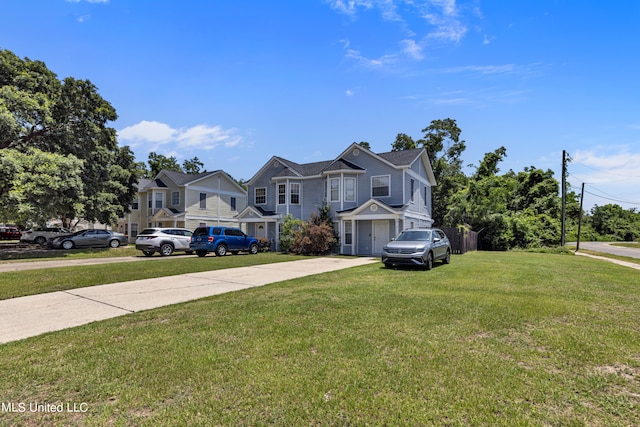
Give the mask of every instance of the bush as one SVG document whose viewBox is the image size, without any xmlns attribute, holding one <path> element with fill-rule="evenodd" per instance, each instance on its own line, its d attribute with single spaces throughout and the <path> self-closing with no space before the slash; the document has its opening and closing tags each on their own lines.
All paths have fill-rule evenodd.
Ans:
<svg viewBox="0 0 640 427">
<path fill-rule="evenodd" d="M 271 240 L 265 237 L 257 237 L 257 239 L 259 243 L 259 251 L 262 252 L 269 252 L 270 250 L 271 244 Z"/>
<path fill-rule="evenodd" d="M 313 217 L 304 227 L 295 233 L 293 243 L 290 249 L 294 254 L 311 255 L 324 255 L 330 253 L 332 246 L 336 241 L 332 227 L 325 222 L 318 224 L 313 224 Z"/>
</svg>

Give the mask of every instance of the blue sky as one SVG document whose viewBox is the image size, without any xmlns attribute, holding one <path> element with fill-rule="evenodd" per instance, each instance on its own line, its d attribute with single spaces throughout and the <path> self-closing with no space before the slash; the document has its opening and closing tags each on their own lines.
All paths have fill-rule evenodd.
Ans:
<svg viewBox="0 0 640 427">
<path fill-rule="evenodd" d="M 180 162 L 198 156 L 209 170 L 223 169 L 238 179 L 250 179 L 273 154 L 301 163 L 332 159 L 353 142 L 368 141 L 375 152 L 388 152 L 398 132 L 418 138 L 433 119 L 455 118 L 467 145 L 463 163 L 477 165 L 485 153 L 504 145 L 508 151 L 500 171 L 521 171 L 528 166 L 554 170 L 559 181 L 563 149 L 570 153 L 569 181 L 579 193 L 581 182 L 586 182 L 585 208 L 612 203 L 640 209 L 640 31 L 636 30 L 640 14 L 639 1 L 551 0 L 506 1 L 500 0 L 245 0 L 180 2 L 163 0 L 4 0 L 0 17 L 0 48 L 43 62 L 59 76 L 90 80 L 116 109 L 120 119 L 110 125 L 117 129 L 120 145 L 130 145 L 139 160 L 146 161 L 149 151 L 177 157 Z"/>
</svg>

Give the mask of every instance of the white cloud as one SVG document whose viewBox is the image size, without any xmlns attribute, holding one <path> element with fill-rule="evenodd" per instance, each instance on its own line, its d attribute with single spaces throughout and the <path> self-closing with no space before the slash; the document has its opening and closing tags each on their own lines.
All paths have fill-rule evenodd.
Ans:
<svg viewBox="0 0 640 427">
<path fill-rule="evenodd" d="M 238 135 L 236 129 L 225 129 L 220 126 L 213 126 L 202 124 L 186 128 L 176 129 L 164 123 L 153 121 L 142 121 L 134 125 L 126 127 L 118 132 L 119 140 L 134 147 L 143 147 L 150 151 L 154 151 L 163 146 L 170 145 L 171 149 L 179 153 L 195 150 L 211 150 L 219 146 L 234 147 L 242 143 L 242 137 Z"/>
<path fill-rule="evenodd" d="M 355 91 L 350 89 L 349 89 L 347 90 L 346 90 L 345 94 L 350 97 L 355 95 Z"/>
<path fill-rule="evenodd" d="M 407 38 L 394 43 L 401 46 L 401 52 L 406 56 L 415 60 L 421 60 L 425 58 L 424 49 L 430 45 L 429 40 L 441 40 L 447 42 L 459 43 L 467 33 L 468 28 L 460 14 L 460 9 L 455 0 L 326 0 L 330 7 L 340 13 L 356 19 L 360 10 L 378 10 L 383 21 L 397 23 Z M 348 41 L 341 40 L 344 45 L 346 57 L 359 61 L 361 65 L 378 67 L 394 63 L 400 52 L 387 54 L 377 59 L 369 59 L 361 55 L 359 51 L 349 48 Z M 475 7 L 470 14 L 477 19 L 482 13 Z M 491 40 L 485 37 L 485 44 Z"/>
<path fill-rule="evenodd" d="M 640 208 L 640 152 L 633 152 L 626 146 L 602 146 L 593 148 L 578 150 L 570 154 L 573 160 L 568 164 L 569 182 L 577 188 L 583 181 L 586 185 L 585 194 L 586 206 L 599 205 L 614 203 L 627 208 Z"/>
<path fill-rule="evenodd" d="M 423 48 L 413 40 L 409 39 L 401 40 L 403 47 L 403 52 L 407 55 L 415 59 L 420 60 L 424 58 L 423 52 Z"/>
<path fill-rule="evenodd" d="M 347 49 L 346 54 L 347 58 L 354 59 L 362 65 L 369 67 L 379 67 L 390 64 L 395 63 L 397 58 L 395 55 L 384 55 L 376 59 L 372 59 L 361 55 L 360 51 L 352 49 Z"/>
</svg>

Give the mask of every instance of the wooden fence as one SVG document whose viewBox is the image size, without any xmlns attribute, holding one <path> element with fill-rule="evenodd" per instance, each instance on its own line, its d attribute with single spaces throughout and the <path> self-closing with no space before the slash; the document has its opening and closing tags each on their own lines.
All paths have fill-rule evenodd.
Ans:
<svg viewBox="0 0 640 427">
<path fill-rule="evenodd" d="M 470 251 L 476 251 L 477 247 L 478 233 L 474 231 L 466 230 L 453 227 L 440 227 L 445 233 L 451 242 L 452 253 L 457 254 L 463 254 Z"/>
</svg>

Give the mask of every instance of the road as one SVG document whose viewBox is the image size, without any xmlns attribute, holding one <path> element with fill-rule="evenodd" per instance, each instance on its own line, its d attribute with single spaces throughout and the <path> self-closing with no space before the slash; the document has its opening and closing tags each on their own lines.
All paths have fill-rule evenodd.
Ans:
<svg viewBox="0 0 640 427">
<path fill-rule="evenodd" d="M 580 249 L 588 250 L 622 256 L 636 258 L 640 258 L 640 249 L 636 248 L 631 248 L 618 246 L 614 246 L 609 242 L 580 242 Z"/>
</svg>

